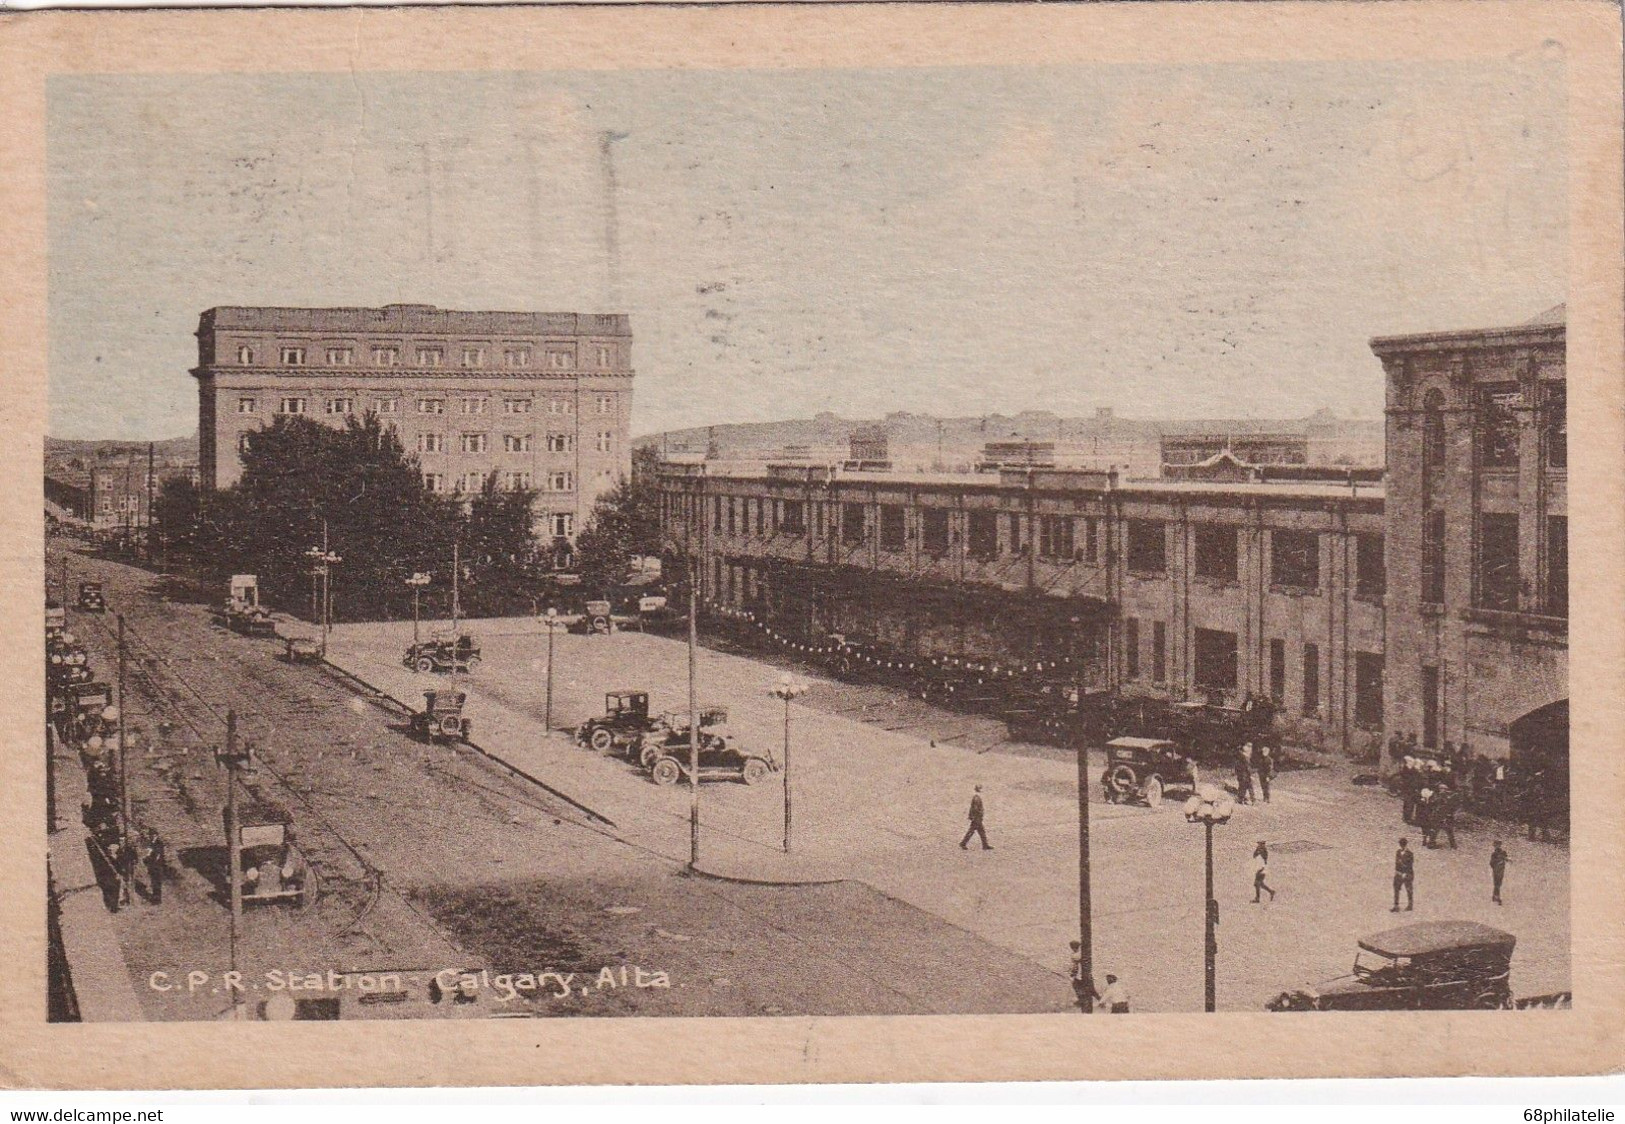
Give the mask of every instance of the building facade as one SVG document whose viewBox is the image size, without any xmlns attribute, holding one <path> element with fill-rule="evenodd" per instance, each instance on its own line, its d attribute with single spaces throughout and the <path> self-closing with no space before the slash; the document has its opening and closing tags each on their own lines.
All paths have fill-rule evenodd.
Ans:
<svg viewBox="0 0 1625 1124">
<path fill-rule="evenodd" d="M 305 416 L 333 426 L 370 411 L 396 430 L 407 452 L 418 457 L 426 484 L 437 493 L 475 493 L 494 473 L 499 487 L 535 489 L 538 532 L 549 538 L 574 540 L 598 496 L 630 472 L 630 424 L 633 376 L 629 320 L 622 314 L 455 311 L 402 303 L 379 308 L 217 307 L 203 312 L 197 333 L 201 479 L 204 488 L 229 488 L 241 475 L 241 453 L 256 431 L 279 414 Z"/>
<path fill-rule="evenodd" d="M 1394 728 L 1429 747 L 1464 743 L 1476 750 L 1505 756 L 1528 737 L 1552 737 L 1557 718 L 1566 743 L 1568 559 L 1565 323 L 1561 306 L 1526 324 L 1508 328 L 1376 338 L 1370 346 L 1382 362 L 1387 382 L 1387 549 L 1390 574 L 1387 686 Z"/>
</svg>

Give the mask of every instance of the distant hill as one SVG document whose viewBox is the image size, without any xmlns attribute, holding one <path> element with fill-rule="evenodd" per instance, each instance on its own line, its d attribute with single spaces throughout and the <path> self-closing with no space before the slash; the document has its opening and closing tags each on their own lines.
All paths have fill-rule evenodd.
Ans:
<svg viewBox="0 0 1625 1124">
<path fill-rule="evenodd" d="M 132 461 L 144 463 L 148 457 L 149 443 L 144 441 L 63 439 L 46 436 L 44 442 L 44 461 L 47 469 L 78 471 Z M 199 458 L 199 445 L 197 434 L 152 442 L 152 455 L 155 462 L 162 466 L 197 465 Z"/>
</svg>

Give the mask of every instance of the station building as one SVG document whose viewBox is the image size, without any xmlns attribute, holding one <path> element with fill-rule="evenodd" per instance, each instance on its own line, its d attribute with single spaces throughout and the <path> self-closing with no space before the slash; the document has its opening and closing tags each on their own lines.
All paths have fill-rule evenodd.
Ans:
<svg viewBox="0 0 1625 1124">
<path fill-rule="evenodd" d="M 333 426 L 370 410 L 396 429 L 407 452 L 418 456 L 427 485 L 436 492 L 476 493 L 494 472 L 503 489 L 536 489 L 538 532 L 555 540 L 574 540 L 598 496 L 630 472 L 629 428 L 632 404 L 631 332 L 627 315 L 443 310 L 428 305 L 398 304 L 375 308 L 215 307 L 202 313 L 197 334 L 201 484 L 208 489 L 229 487 L 241 476 L 241 452 L 259 429 L 278 414 L 307 416 Z"/>
<path fill-rule="evenodd" d="M 1242 703 L 1248 694 L 1274 699 L 1288 741 L 1372 756 L 1395 731 L 1505 756 L 1522 721 L 1530 737 L 1566 737 L 1566 526 L 1562 480 L 1563 326 L 1554 325 L 1373 340 L 1388 375 L 1387 479 L 1347 471 L 1339 478 L 1132 480 L 1107 472 L 1030 465 L 980 473 L 894 473 L 802 464 L 742 466 L 690 458 L 663 465 L 661 517 L 668 573 L 694 572 L 706 601 L 761 615 L 779 632 L 817 644 L 834 635 L 915 655 L 1028 663 L 1067 658 L 1085 686 L 1132 695 Z"/>
</svg>

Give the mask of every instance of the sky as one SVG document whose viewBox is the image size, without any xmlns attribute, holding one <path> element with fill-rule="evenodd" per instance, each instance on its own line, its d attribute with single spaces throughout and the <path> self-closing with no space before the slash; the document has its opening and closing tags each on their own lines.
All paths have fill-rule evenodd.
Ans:
<svg viewBox="0 0 1625 1124">
<path fill-rule="evenodd" d="M 1371 335 L 1516 324 L 1565 299 L 1568 209 L 1562 61 L 1537 55 L 1493 64 L 1288 63 L 1174 67 L 1084 66 L 863 70 L 405 73 L 53 77 L 48 90 L 48 175 L 50 432 L 56 437 L 158 439 L 194 431 L 197 314 L 218 304 L 371 306 L 402 301 L 452 308 L 630 313 L 636 372 L 633 432 L 833 413 L 872 418 L 894 410 L 964 416 L 1031 409 L 1078 416 L 1108 405 L 1124 416 L 1300 416 L 1320 408 L 1369 417 L 1382 410 L 1382 371 L 1366 345 Z"/>
</svg>

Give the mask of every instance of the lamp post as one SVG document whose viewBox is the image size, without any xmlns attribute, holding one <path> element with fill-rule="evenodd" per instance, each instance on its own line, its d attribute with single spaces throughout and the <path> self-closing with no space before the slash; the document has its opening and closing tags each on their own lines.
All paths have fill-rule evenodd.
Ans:
<svg viewBox="0 0 1625 1124">
<path fill-rule="evenodd" d="M 808 690 L 808 685 L 784 674 L 771 690 L 769 694 L 784 701 L 784 763 L 783 767 L 784 823 L 783 849 L 785 854 L 791 853 L 792 825 L 792 803 L 790 725 L 790 703 Z"/>
<path fill-rule="evenodd" d="M 1208 1014 L 1216 1011 L 1216 928 L 1219 922 L 1217 902 L 1214 898 L 1213 849 L 1213 827 L 1229 822 L 1234 810 L 1234 801 L 1225 791 L 1203 784 L 1186 802 L 1183 809 L 1187 822 L 1203 824 L 1205 835 L 1205 1004 L 1204 1009 Z"/>
<path fill-rule="evenodd" d="M 404 579 L 405 583 L 412 588 L 413 602 L 413 621 L 414 625 L 413 640 L 414 647 L 418 646 L 420 635 L 420 590 L 431 581 L 431 574 L 424 572 L 415 572 L 409 577 Z"/>
<path fill-rule="evenodd" d="M 543 619 L 548 629 L 548 645 L 546 675 L 546 691 L 544 721 L 544 731 L 551 733 L 551 719 L 553 707 L 554 661 L 554 637 L 556 629 L 558 613 L 556 608 L 549 606 Z"/>
<path fill-rule="evenodd" d="M 319 577 L 321 585 L 321 658 L 326 660 L 331 621 L 331 588 L 330 581 L 331 567 L 342 562 L 342 557 L 329 549 L 328 523 L 323 519 L 323 541 L 319 547 L 313 547 L 305 552 L 313 565 L 313 580 Z"/>
</svg>

